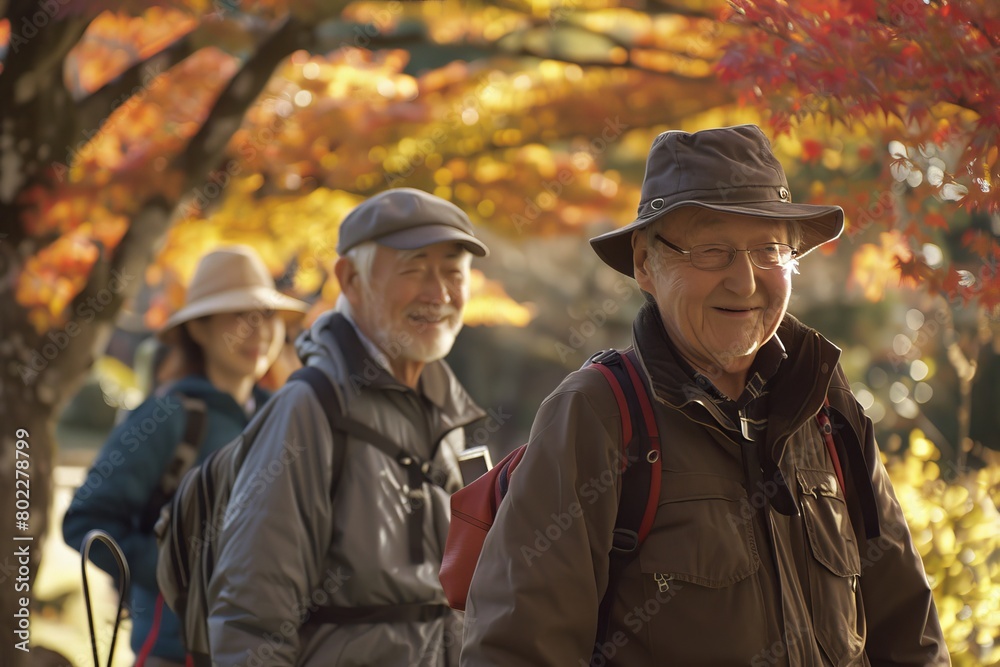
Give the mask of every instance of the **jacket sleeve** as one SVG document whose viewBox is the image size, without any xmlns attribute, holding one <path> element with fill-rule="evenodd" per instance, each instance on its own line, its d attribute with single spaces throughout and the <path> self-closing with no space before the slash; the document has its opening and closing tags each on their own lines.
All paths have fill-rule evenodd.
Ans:
<svg viewBox="0 0 1000 667">
<path fill-rule="evenodd" d="M 156 575 L 157 543 L 153 531 L 143 532 L 139 526 L 139 519 L 182 437 L 186 417 L 181 401 L 170 395 L 148 399 L 131 413 L 128 418 L 113 430 L 99 453 L 84 482 L 76 491 L 63 520 L 63 537 L 71 547 L 80 550 L 85 535 L 92 529 L 103 529 L 119 544 L 127 560 L 134 584 L 153 591 L 157 590 Z M 91 552 L 92 559 L 100 568 L 117 578 L 117 565 L 110 551 L 102 545 L 95 545 Z"/>
<path fill-rule="evenodd" d="M 235 481 L 220 536 L 220 550 L 209 588 L 209 633 L 213 664 L 224 665 L 244 664 L 250 655 L 267 665 L 295 665 L 300 648 L 298 631 L 306 614 L 308 598 L 320 582 L 321 570 L 333 532 L 330 491 L 332 456 L 332 433 L 316 396 L 306 383 L 289 383 L 262 410 L 251 447 Z"/>
<path fill-rule="evenodd" d="M 865 424 L 862 445 L 877 503 L 881 536 L 861 546 L 862 572 L 860 583 L 867 627 L 866 654 L 873 667 L 950 665 L 950 659 L 939 621 L 931 589 L 926 577 L 921 558 L 913 543 L 912 538 L 875 441 L 873 424 L 863 413 L 852 395 L 844 402 L 853 407 L 852 421 Z"/>
<path fill-rule="evenodd" d="M 610 544 L 618 506 L 620 477 L 616 458 L 620 440 L 620 416 L 609 386 L 598 372 L 580 371 L 570 376 L 542 405 L 535 419 L 525 456 L 511 477 L 509 491 L 490 529 L 469 590 L 461 665 L 466 666 L 550 665 L 558 667 L 589 663 L 595 639 L 599 603 L 607 586 Z"/>
</svg>

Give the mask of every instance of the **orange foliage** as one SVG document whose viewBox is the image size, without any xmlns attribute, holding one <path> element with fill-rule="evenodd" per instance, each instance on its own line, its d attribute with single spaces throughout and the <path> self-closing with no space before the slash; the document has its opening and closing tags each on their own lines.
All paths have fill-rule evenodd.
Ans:
<svg viewBox="0 0 1000 667">
<path fill-rule="evenodd" d="M 87 234 L 74 231 L 59 237 L 56 241 L 28 260 L 18 278 L 15 288 L 17 300 L 28 308 L 32 324 L 40 331 L 45 331 L 60 323 L 68 305 L 85 284 L 86 278 L 99 255 L 99 251 Z"/>
<path fill-rule="evenodd" d="M 237 241 L 256 244 L 277 276 L 293 263 L 290 282 L 300 294 L 336 295 L 327 267 L 334 253 L 314 239 L 335 240 L 338 221 L 361 199 L 388 187 L 409 186 L 431 191 L 462 206 L 476 222 L 512 239 L 578 232 L 584 224 L 631 220 L 638 185 L 609 166 L 617 159 L 640 161 L 664 109 L 684 100 L 685 109 L 700 110 L 730 98 L 723 89 L 708 85 L 687 96 L 690 84 L 707 73 L 705 62 L 716 57 L 724 29 L 712 20 L 648 15 L 631 10 L 609 9 L 578 14 L 589 30 L 615 36 L 611 62 L 624 63 L 642 53 L 659 69 L 681 73 L 675 80 L 634 69 L 584 66 L 545 58 L 526 68 L 524 61 L 500 55 L 489 60 L 455 61 L 413 73 L 406 50 L 367 50 L 365 34 L 345 39 L 345 46 L 319 55 L 298 51 L 282 64 L 228 143 L 226 157 L 182 205 L 158 271 L 147 276 L 169 292 L 146 313 L 149 324 L 156 324 L 180 293 L 163 269 L 177 261 L 180 273 L 214 243 Z M 187 39 L 194 52 L 166 71 L 151 58 L 140 89 L 112 102 L 109 114 L 96 127 L 82 128 L 83 141 L 55 149 L 43 180 L 19 193 L 24 233 L 34 237 L 65 233 L 113 253 L 139 208 L 155 197 L 174 203 L 190 186 L 176 161 L 206 120 L 217 98 L 261 36 L 207 0 L 178 0 L 153 7 L 130 0 L 119 10 L 97 15 L 63 64 L 68 88 L 79 100 L 99 91 L 124 72 L 179 39 Z M 384 37 L 415 20 L 425 22 L 434 41 L 464 40 L 487 43 L 527 29 L 535 19 L 513 9 L 489 7 L 460 12 L 432 4 L 361 3 L 349 5 L 343 18 L 375 25 Z M 88 266 L 67 263 L 57 299 L 38 299 L 25 288 L 17 293 L 22 306 L 45 313 L 33 319 L 41 327 L 71 315 L 60 310 L 85 283 Z M 247 21 L 269 21 L 289 11 L 305 23 L 335 9 L 335 3 L 271 1 L 240 4 Z M 490 310 L 508 320 L 525 320 L 526 312 L 492 287 L 482 321 Z M 23 281 L 27 286 L 70 245 L 54 244 Z M 92 14 L 104 8 L 100 3 L 78 3 L 73 12 Z M 561 22 L 565 7 L 538 7 Z M 594 46 L 586 59 L 601 63 L 607 54 Z M 628 140 L 634 125 L 639 137 Z"/>
<path fill-rule="evenodd" d="M 104 12 L 94 19 L 83 37 L 66 59 L 67 78 L 72 91 L 77 94 L 95 91 L 134 63 L 146 60 L 172 42 L 195 28 L 199 23 L 189 12 L 153 6 L 138 17 L 110 11 Z"/>
</svg>

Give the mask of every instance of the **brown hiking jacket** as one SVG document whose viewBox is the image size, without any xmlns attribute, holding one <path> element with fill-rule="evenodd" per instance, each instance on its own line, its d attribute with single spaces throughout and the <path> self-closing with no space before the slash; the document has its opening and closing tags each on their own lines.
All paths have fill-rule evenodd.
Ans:
<svg viewBox="0 0 1000 667">
<path fill-rule="evenodd" d="M 830 665 L 950 665 L 928 582 L 873 439 L 872 425 L 853 396 L 839 363 L 839 348 L 787 315 L 777 335 L 788 354 L 767 384 L 767 426 L 754 445 L 740 437 L 740 430 L 677 363 L 654 306 L 643 307 L 634 325 L 634 344 L 651 389 L 662 446 L 662 483 L 654 527 L 619 581 L 608 633 L 594 664 L 627 666 Z M 485 543 L 470 592 L 461 665 L 576 667 L 590 662 L 598 620 L 598 607 L 607 587 L 609 556 L 620 491 L 621 418 L 609 385 L 598 372 L 574 372 L 540 406 L 523 461 L 512 476 L 509 491 Z M 816 419 L 827 395 L 835 411 L 838 442 L 858 456 L 864 479 L 855 479 L 848 461 L 841 461 L 848 488 L 846 498 Z M 775 463 L 781 475 L 754 484 L 746 478 L 742 448 L 749 444 Z M 855 487 L 866 487 L 882 536 L 867 540 Z"/>
</svg>

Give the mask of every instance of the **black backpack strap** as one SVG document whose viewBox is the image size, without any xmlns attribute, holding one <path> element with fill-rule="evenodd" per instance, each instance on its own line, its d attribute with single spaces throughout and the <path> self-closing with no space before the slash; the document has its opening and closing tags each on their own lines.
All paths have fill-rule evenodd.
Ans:
<svg viewBox="0 0 1000 667">
<path fill-rule="evenodd" d="M 443 486 L 443 476 L 436 475 L 431 464 L 408 452 L 388 437 L 367 425 L 344 415 L 332 384 L 326 374 L 317 368 L 308 366 L 294 372 L 288 379 L 302 379 L 313 387 L 324 406 L 328 406 L 325 411 L 333 432 L 349 434 L 375 447 L 394 460 L 407 471 L 409 511 L 409 555 L 412 563 L 422 563 L 424 559 L 423 538 L 423 522 L 426 504 L 426 497 L 422 486 L 425 481 Z M 346 446 L 335 449 L 334 493 L 342 469 Z M 329 398 L 323 396 L 332 396 L 336 409 L 334 410 Z"/>
<path fill-rule="evenodd" d="M 326 374 L 318 368 L 310 366 L 305 366 L 291 373 L 287 381 L 300 380 L 305 382 L 312 388 L 318 399 L 329 422 L 333 439 L 332 476 L 330 490 L 331 499 L 335 498 L 342 474 L 346 455 L 347 437 L 342 438 L 342 442 L 337 446 L 338 435 L 343 434 L 342 430 L 338 428 L 337 418 L 342 414 L 343 409 L 338 395 L 332 383 Z"/>
<path fill-rule="evenodd" d="M 175 448 L 173 456 L 147 503 L 140 518 L 140 529 L 146 532 L 151 532 L 159 517 L 162 507 L 173 497 L 183 477 L 194 465 L 207 430 L 207 409 L 204 401 L 176 391 L 173 396 L 179 400 L 185 412 L 185 429 L 181 440 Z"/>
<path fill-rule="evenodd" d="M 405 603 L 389 605 L 346 607 L 327 606 L 319 608 L 311 612 L 305 623 L 311 625 L 333 624 L 342 625 L 378 623 L 417 623 L 428 622 L 446 616 L 450 611 L 450 606 L 438 603 Z"/>
<path fill-rule="evenodd" d="M 622 433 L 623 439 L 621 496 L 609 559 L 609 573 L 607 589 L 600 605 L 592 665 L 599 654 L 597 649 L 606 643 L 617 586 L 624 571 L 638 554 L 639 548 L 652 526 L 658 502 L 661 478 L 660 455 L 660 439 L 648 391 L 639 371 L 639 363 L 634 350 L 630 349 L 623 354 L 613 350 L 600 353 L 591 360 L 608 380 L 618 402 L 622 418 Z"/>
<path fill-rule="evenodd" d="M 829 435 L 835 447 L 831 453 L 835 467 L 842 468 L 843 461 L 847 461 L 846 479 L 850 481 L 853 492 L 849 494 L 847 485 L 843 484 L 843 491 L 849 503 L 852 496 L 860 509 L 864 530 L 864 537 L 868 540 L 877 539 L 881 533 L 877 498 L 866 459 L 866 451 L 874 456 L 878 455 L 872 430 L 868 429 L 866 442 L 862 443 L 854 428 L 848 418 L 827 400 L 821 413 L 826 413 L 829 429 Z M 827 435 L 820 420 L 820 429 Z M 859 544 L 863 535 L 858 534 Z M 845 477 L 842 471 L 841 477 Z"/>
</svg>

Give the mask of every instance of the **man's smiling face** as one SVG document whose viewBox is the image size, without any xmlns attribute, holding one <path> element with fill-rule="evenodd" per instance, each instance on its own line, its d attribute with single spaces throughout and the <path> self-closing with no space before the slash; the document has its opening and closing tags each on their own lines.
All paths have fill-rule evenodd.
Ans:
<svg viewBox="0 0 1000 667">
<path fill-rule="evenodd" d="M 354 309 L 364 331 L 386 351 L 393 349 L 393 343 L 405 342 L 396 361 L 431 362 L 442 358 L 449 352 L 462 325 L 463 309 L 468 298 L 471 255 L 461 244 L 453 242 L 441 242 L 415 250 L 402 251 L 378 245 L 372 267 L 371 284 L 365 287 L 363 300 Z"/>
<path fill-rule="evenodd" d="M 645 267 L 636 266 L 636 277 L 642 288 L 654 296 L 670 338 L 687 361 L 710 377 L 745 374 L 761 346 L 774 335 L 786 311 L 790 295 L 794 261 L 782 268 L 761 269 L 753 265 L 747 253 L 738 251 L 732 264 L 723 269 L 711 271 L 694 268 L 686 257 L 659 243 L 650 246 L 648 230 L 639 230 L 635 242 L 637 263 L 641 260 Z M 677 210 L 654 224 L 655 232 L 671 243 L 685 250 L 704 244 L 724 244 L 740 249 L 771 242 L 789 243 L 788 223 L 718 212 L 698 207 L 685 207 Z"/>
</svg>

